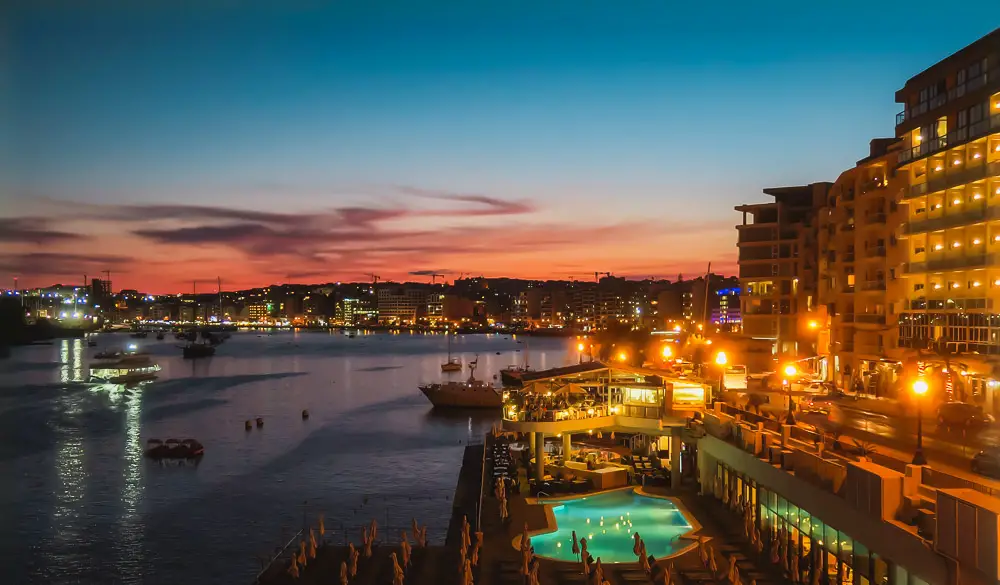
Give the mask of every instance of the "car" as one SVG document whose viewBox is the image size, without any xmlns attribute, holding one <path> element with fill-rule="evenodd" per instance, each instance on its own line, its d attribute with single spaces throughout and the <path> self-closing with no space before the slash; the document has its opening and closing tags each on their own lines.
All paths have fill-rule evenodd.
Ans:
<svg viewBox="0 0 1000 585">
<path fill-rule="evenodd" d="M 975 473 L 988 476 L 996 476 L 1000 475 L 1000 448 L 992 447 L 977 453 L 971 460 L 971 470 Z"/>
<path fill-rule="evenodd" d="M 962 402 L 949 402 L 939 406 L 936 412 L 936 417 L 939 425 L 947 427 L 959 427 L 980 426 L 994 422 L 994 416 L 984 413 L 981 406 Z"/>
</svg>

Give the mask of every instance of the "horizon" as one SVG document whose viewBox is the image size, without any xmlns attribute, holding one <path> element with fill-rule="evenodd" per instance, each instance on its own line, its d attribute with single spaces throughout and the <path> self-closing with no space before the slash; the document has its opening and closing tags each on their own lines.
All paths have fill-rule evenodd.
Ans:
<svg viewBox="0 0 1000 585">
<path fill-rule="evenodd" d="M 389 8 L 354 2 L 289 8 L 269 2 L 243 2 L 239 11 L 180 3 L 38 3 L 16 0 L 5 7 L 9 54 L 0 71 L 13 90 L 0 107 L 0 170 L 0 275 L 25 287 L 110 272 L 119 289 L 181 290 L 193 280 L 224 279 L 241 290 L 289 280 L 356 281 L 369 272 L 397 281 L 413 272 L 490 274 L 530 280 L 567 279 L 604 271 L 634 279 L 703 273 L 708 263 L 723 273 L 736 273 L 736 204 L 766 200 L 763 188 L 831 181 L 867 154 L 870 139 L 894 135 L 895 92 L 910 77 L 991 31 L 1000 7 L 915 42 L 912 32 L 926 21 L 919 1 L 904 10 L 850 0 L 831 6 L 758 8 L 736 2 L 708 8 L 640 2 L 623 11 L 616 5 L 396 2 Z"/>
</svg>

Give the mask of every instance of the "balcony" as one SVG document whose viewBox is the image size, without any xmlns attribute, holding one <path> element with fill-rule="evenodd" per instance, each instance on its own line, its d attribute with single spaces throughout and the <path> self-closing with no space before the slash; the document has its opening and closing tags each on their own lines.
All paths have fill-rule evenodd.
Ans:
<svg viewBox="0 0 1000 585">
<path fill-rule="evenodd" d="M 886 246 L 874 246 L 866 249 L 865 248 L 864 255 L 866 259 L 877 258 L 884 258 L 886 255 Z"/>
<path fill-rule="evenodd" d="M 951 88 L 944 94 L 940 94 L 909 109 L 905 109 L 896 115 L 896 125 L 898 126 L 907 120 L 926 113 L 942 106 L 949 101 L 954 100 L 987 85 L 991 82 L 996 83 L 1000 78 L 1000 66 L 970 78 L 963 84 Z"/>
<path fill-rule="evenodd" d="M 842 200 L 846 202 L 853 201 L 855 197 L 855 193 L 854 188 L 849 188 L 843 191 Z"/>
<path fill-rule="evenodd" d="M 944 175 L 910 187 L 907 199 L 930 193 L 941 191 L 950 188 L 963 185 L 983 178 L 1000 175 L 1000 160 L 991 163 L 981 164 L 974 167 L 952 172 L 946 172 Z M 1000 118 L 1000 114 L 994 117 Z M 997 128 L 1000 130 L 1000 123 Z"/>
<path fill-rule="evenodd" d="M 865 291 L 883 291 L 887 288 L 884 280 L 876 280 L 874 281 L 867 281 L 862 284 L 861 288 Z"/>
<path fill-rule="evenodd" d="M 845 285 L 841 288 L 841 292 L 846 293 L 854 293 L 855 291 L 855 286 L 853 285 L 847 284 L 849 285 Z"/>
<path fill-rule="evenodd" d="M 958 213 L 945 215 L 945 216 L 907 224 L 904 227 L 904 234 L 909 235 L 941 230 L 989 220 L 1000 219 L 1000 207 L 979 207 Z"/>
<path fill-rule="evenodd" d="M 843 258 L 843 262 L 853 262 L 855 261 L 855 257 L 854 253 L 846 253 Z"/>
<path fill-rule="evenodd" d="M 860 189 L 861 193 L 865 194 L 886 188 L 887 182 L 884 178 L 880 177 L 861 182 Z"/>
<path fill-rule="evenodd" d="M 921 262 L 909 263 L 905 265 L 905 274 L 918 274 L 933 271 L 955 270 L 958 269 L 983 267 L 993 262 L 997 262 L 999 258 L 994 254 L 983 253 L 954 258 L 929 260 L 925 262 Z"/>
<path fill-rule="evenodd" d="M 886 214 L 881 212 L 873 213 L 865 216 L 865 221 L 867 225 L 884 225 L 886 222 Z"/>
<path fill-rule="evenodd" d="M 900 165 L 928 156 L 952 146 L 956 146 L 984 136 L 1000 128 L 1000 114 L 995 114 L 968 127 L 956 129 L 945 136 L 934 138 L 912 147 L 901 150 L 898 159 Z"/>
<path fill-rule="evenodd" d="M 839 315 L 841 323 L 853 323 L 855 320 L 855 313 L 843 313 Z"/>
<path fill-rule="evenodd" d="M 882 314 L 860 314 L 856 316 L 857 323 L 885 325 L 886 321 L 886 316 Z"/>
</svg>

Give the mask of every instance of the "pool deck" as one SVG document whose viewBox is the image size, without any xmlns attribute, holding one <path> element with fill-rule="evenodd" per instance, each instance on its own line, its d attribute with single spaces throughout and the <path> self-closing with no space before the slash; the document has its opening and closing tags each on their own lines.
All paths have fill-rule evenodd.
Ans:
<svg viewBox="0 0 1000 585">
<path fill-rule="evenodd" d="M 688 490 L 673 491 L 665 488 L 645 488 L 645 494 L 656 497 L 668 497 L 681 505 L 693 526 L 697 524 L 693 535 L 707 537 L 716 551 L 718 567 L 723 574 L 714 577 L 703 567 L 696 546 L 656 563 L 664 568 L 672 563 L 680 575 L 681 585 L 724 585 L 729 555 L 736 555 L 744 584 L 756 579 L 757 585 L 768 585 L 789 582 L 779 568 L 758 556 L 740 534 L 740 519 L 717 502 Z M 521 556 L 512 544 L 521 533 L 526 522 L 530 532 L 550 530 L 546 507 L 518 495 L 508 496 L 509 517 L 507 523 L 501 522 L 498 502 L 487 488 L 483 503 L 481 530 L 484 534 L 484 542 L 474 574 L 476 585 L 524 585 L 520 571 Z M 455 530 L 450 527 L 446 544 L 414 550 L 414 562 L 406 574 L 405 585 L 459 585 L 458 554 Z M 324 544 L 318 550 L 316 556 L 295 580 L 286 571 L 287 559 L 278 560 L 258 582 L 267 585 L 320 585 L 339 584 L 339 563 L 347 558 L 347 547 Z M 464 514 L 474 525 L 482 470 L 482 446 L 468 446 L 457 485 L 450 526 L 460 525 Z M 399 553 L 398 544 L 384 543 L 374 547 L 372 559 L 361 559 L 357 576 L 348 582 L 352 585 L 392 585 L 391 552 Z M 539 581 L 546 585 L 581 585 L 587 583 L 579 563 L 539 558 Z M 636 585 L 654 583 L 636 563 L 604 564 L 605 579 L 613 585 Z"/>
</svg>

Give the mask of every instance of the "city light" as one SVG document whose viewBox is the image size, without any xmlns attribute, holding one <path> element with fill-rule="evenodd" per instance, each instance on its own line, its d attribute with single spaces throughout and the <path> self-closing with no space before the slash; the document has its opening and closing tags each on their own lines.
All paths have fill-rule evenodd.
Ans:
<svg viewBox="0 0 1000 585">
<path fill-rule="evenodd" d="M 664 345 L 661 352 L 663 359 L 669 359 L 673 357 L 673 351 L 669 345 Z"/>
<path fill-rule="evenodd" d="M 577 346 L 578 353 L 584 351 L 585 347 L 583 343 L 579 343 Z"/>
<path fill-rule="evenodd" d="M 918 379 L 913 383 L 912 388 L 915 395 L 921 396 L 925 395 L 928 391 L 929 387 L 926 381 L 922 379 Z"/>
<path fill-rule="evenodd" d="M 623 362 L 627 360 L 627 356 L 628 357 L 626 352 L 620 352 L 618 355 L 618 360 Z"/>
<path fill-rule="evenodd" d="M 717 355 L 715 359 L 715 363 L 720 366 L 724 366 L 727 365 L 728 361 L 727 355 L 721 350 Z"/>
<path fill-rule="evenodd" d="M 810 329 L 818 329 L 819 325 L 818 321 L 814 320 L 810 320 L 812 321 L 809 321 L 808 326 Z"/>
<path fill-rule="evenodd" d="M 784 373 L 789 379 L 797 374 L 797 369 L 794 365 L 790 364 L 784 368 Z"/>
</svg>

